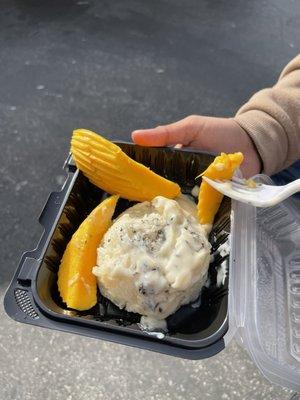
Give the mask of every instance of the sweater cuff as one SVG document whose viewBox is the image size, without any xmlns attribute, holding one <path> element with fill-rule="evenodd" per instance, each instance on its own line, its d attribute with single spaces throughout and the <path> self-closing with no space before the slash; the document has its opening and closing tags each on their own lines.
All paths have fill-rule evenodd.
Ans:
<svg viewBox="0 0 300 400">
<path fill-rule="evenodd" d="M 249 110 L 235 116 L 234 119 L 247 133 L 252 140 L 261 158 L 263 164 L 262 173 L 269 175 L 272 175 L 281 170 L 284 163 L 285 156 L 287 151 L 287 143 L 281 138 L 285 137 L 282 126 L 273 118 L 268 114 L 259 110 Z"/>
</svg>

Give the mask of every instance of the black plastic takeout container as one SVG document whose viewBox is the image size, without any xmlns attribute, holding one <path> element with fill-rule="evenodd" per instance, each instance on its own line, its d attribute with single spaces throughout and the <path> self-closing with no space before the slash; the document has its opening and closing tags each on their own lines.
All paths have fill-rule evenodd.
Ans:
<svg viewBox="0 0 300 400">
<path fill-rule="evenodd" d="M 181 308 L 167 320 L 169 331 L 166 335 L 153 335 L 141 330 L 138 324 L 140 316 L 120 310 L 98 293 L 99 303 L 89 311 L 81 312 L 67 308 L 60 298 L 57 288 L 57 273 L 63 252 L 72 235 L 82 221 L 88 214 L 107 194 L 92 184 L 76 168 L 70 155 L 64 166 L 67 176 L 61 191 L 51 193 L 38 220 L 45 229 L 35 250 L 23 254 L 14 277 L 6 293 L 4 301 L 5 310 L 10 317 L 20 322 L 106 340 L 189 359 L 200 359 L 213 356 L 224 348 L 224 336 L 228 328 L 228 277 L 222 287 L 217 287 L 216 282 L 217 272 L 224 260 L 218 253 L 218 247 L 225 242 L 230 231 L 230 203 L 228 199 L 224 200 L 216 217 L 210 238 L 214 255 L 209 270 L 210 285 L 202 290 L 201 300 Z M 131 157 L 161 175 L 177 182 L 181 187 L 183 193 L 190 193 L 195 184 L 195 178 L 213 161 L 213 155 L 194 151 L 165 148 L 145 148 L 126 143 L 116 143 Z M 129 206 L 129 202 L 121 198 L 115 216 Z"/>
</svg>

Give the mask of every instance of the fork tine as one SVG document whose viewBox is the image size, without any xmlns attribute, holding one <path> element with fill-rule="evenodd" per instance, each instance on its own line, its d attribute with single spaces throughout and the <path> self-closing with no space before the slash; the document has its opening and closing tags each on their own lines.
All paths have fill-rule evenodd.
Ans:
<svg viewBox="0 0 300 400">
<path fill-rule="evenodd" d="M 244 187 L 238 184 L 233 183 L 230 181 L 226 181 L 223 183 L 218 182 L 210 179 L 204 176 L 203 175 L 203 179 L 214 188 L 225 195 L 234 199 L 248 203 L 254 200 L 254 197 L 257 193 L 250 190 L 245 190 Z"/>
<path fill-rule="evenodd" d="M 250 192 L 257 191 L 257 188 L 252 188 L 248 186 L 245 184 L 234 181 L 228 181 L 232 183 L 231 184 L 232 188 L 236 189 L 240 191 L 244 191 L 248 193 Z"/>
<path fill-rule="evenodd" d="M 231 181 L 242 185 L 246 185 L 246 179 L 237 177 L 238 176 L 233 176 L 231 179 Z"/>
<path fill-rule="evenodd" d="M 236 177 L 231 180 L 226 180 L 222 181 L 218 180 L 212 180 L 208 178 L 204 177 L 203 177 L 207 182 L 208 183 L 216 189 L 221 191 L 221 192 L 225 194 L 227 193 L 231 193 L 231 191 L 236 189 L 240 192 L 245 192 L 248 194 L 254 194 L 254 192 L 256 192 L 261 189 L 261 185 L 254 188 L 247 185 L 247 183 L 246 179 L 243 179 Z"/>
<path fill-rule="evenodd" d="M 202 176 L 202 179 L 208 183 L 210 185 L 217 190 L 221 189 L 223 188 L 224 190 L 224 182 L 222 183 L 223 182 L 216 181 L 204 176 Z"/>
<path fill-rule="evenodd" d="M 251 205 L 257 207 L 270 207 L 275 205 L 284 200 L 288 197 L 300 190 L 300 179 L 297 180 L 285 186 L 277 186 L 258 183 L 256 187 L 252 188 L 245 180 L 235 177 L 231 180 L 219 181 L 215 181 L 203 176 L 203 179 L 214 188 L 225 195 L 231 198 Z"/>
</svg>

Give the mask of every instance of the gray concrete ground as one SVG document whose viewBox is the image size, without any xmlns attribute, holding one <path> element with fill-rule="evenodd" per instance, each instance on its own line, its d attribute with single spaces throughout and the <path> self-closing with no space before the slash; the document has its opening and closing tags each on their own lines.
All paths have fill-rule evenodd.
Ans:
<svg viewBox="0 0 300 400">
<path fill-rule="evenodd" d="M 149 400 L 176 400 L 223 399 L 238 400 L 242 399 L 287 400 L 291 397 L 291 392 L 270 384 L 265 380 L 244 351 L 234 343 L 216 357 L 203 361 L 189 361 L 91 339 L 60 333 L 48 331 L 14 323 L 4 316 L 1 308 L 0 345 L 1 372 L 0 377 L 0 398 L 18 400 L 46 399 L 51 400 L 119 400 L 123 399 L 138 400 L 142 399 Z"/>
<path fill-rule="evenodd" d="M 273 83 L 282 67 L 299 51 L 300 1 L 270 1 L 254 0 L 250 2 L 236 0 L 204 1 L 155 0 L 151 1 L 123 0 L 112 1 L 32 0 L 2 0 L 0 16 L 0 196 L 1 200 L 0 213 L 0 283 L 1 299 L 22 251 L 32 248 L 41 232 L 36 219 L 49 192 L 59 187 L 65 179 L 60 168 L 68 151 L 71 130 L 78 127 L 94 129 L 116 139 L 128 139 L 131 129 L 151 126 L 175 120 L 193 113 L 212 115 L 232 115 L 253 92 Z M 0 307 L 0 399 L 77 399 L 210 399 L 259 399 L 282 400 L 289 399 L 291 393 L 269 383 L 263 378 L 245 352 L 234 343 L 216 357 L 200 362 L 182 360 L 94 340 L 17 324 L 7 318 Z"/>
</svg>

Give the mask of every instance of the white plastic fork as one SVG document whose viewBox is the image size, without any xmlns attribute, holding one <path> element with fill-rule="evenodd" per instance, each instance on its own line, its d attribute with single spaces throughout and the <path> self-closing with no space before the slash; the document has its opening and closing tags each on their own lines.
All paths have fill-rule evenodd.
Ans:
<svg viewBox="0 0 300 400">
<path fill-rule="evenodd" d="M 212 180 L 204 176 L 201 178 L 214 188 L 226 196 L 244 203 L 250 204 L 256 207 L 268 207 L 273 206 L 281 202 L 297 192 L 300 192 L 300 178 L 286 185 L 280 186 L 266 185 L 255 182 L 256 186 L 252 185 L 249 185 L 249 181 L 235 177 L 231 180 L 224 181 Z"/>
</svg>

